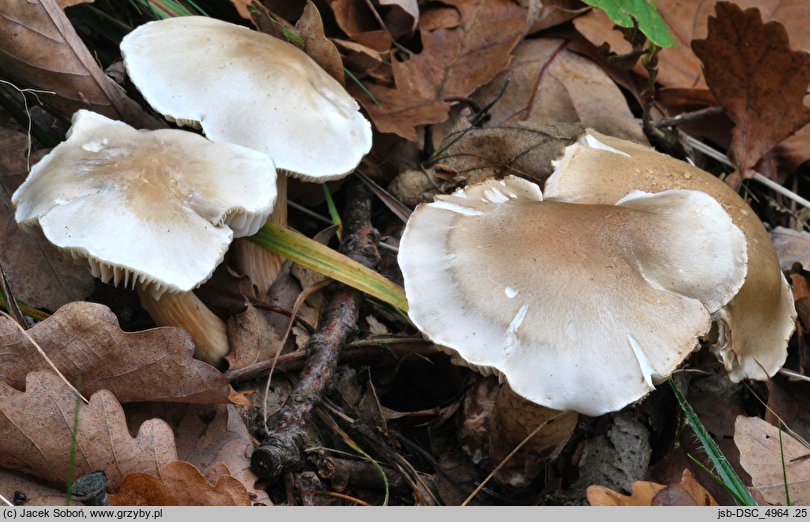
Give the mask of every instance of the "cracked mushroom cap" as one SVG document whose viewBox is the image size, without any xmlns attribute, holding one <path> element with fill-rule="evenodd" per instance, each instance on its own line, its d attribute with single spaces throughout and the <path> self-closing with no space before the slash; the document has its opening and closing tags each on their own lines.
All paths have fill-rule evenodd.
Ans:
<svg viewBox="0 0 810 522">
<path fill-rule="evenodd" d="M 164 292 L 188 291 L 206 281 L 221 261 L 233 237 L 252 235 L 263 225 L 272 210 L 276 195 L 274 165 L 266 155 L 238 145 L 213 143 L 196 134 L 178 130 L 137 131 L 128 125 L 82 109 L 76 113 L 66 141 L 60 144 L 32 168 L 28 177 L 12 196 L 17 222 L 28 228 L 40 227 L 49 241 L 77 258 L 87 259 L 93 274 L 104 281 L 127 285 L 145 284 L 157 298 Z"/>
<path fill-rule="evenodd" d="M 244 27 L 210 18 L 189 16 L 168 19 L 144 24 L 126 36 L 120 44 L 125 66 L 131 79 L 152 107 L 172 121 L 201 128 L 211 141 L 239 144 L 268 154 L 277 166 L 304 180 L 321 182 L 340 178 L 352 171 L 371 147 L 371 126 L 359 111 L 359 105 L 336 80 L 331 77 L 301 50 L 279 39 Z"/>
<path fill-rule="evenodd" d="M 689 189 L 707 193 L 719 202 L 746 236 L 749 263 L 746 281 L 736 296 L 714 316 L 720 335 L 712 350 L 720 359 L 732 381 L 738 382 L 744 379 L 766 380 L 779 370 L 787 358 L 787 344 L 794 330 L 796 313 L 790 288 L 783 274 L 769 237 L 762 223 L 746 202 L 722 181 L 703 170 L 642 145 L 604 135 L 589 129 L 575 143 L 566 148 L 553 174 L 546 182 L 545 195 L 550 199 L 580 203 L 611 204 L 634 190 L 656 192 L 672 189 Z"/>
<path fill-rule="evenodd" d="M 725 304 L 741 287 L 746 271 L 746 238 L 716 201 L 702 192 L 679 190 L 657 194 L 633 193 L 615 205 L 583 205 L 543 200 L 539 187 L 523 179 L 510 177 L 471 186 L 417 208 L 408 222 L 401 241 L 399 257 L 412 322 L 434 342 L 448 348 L 469 365 L 481 369 L 490 368 L 507 379 L 514 392 L 542 406 L 594 415 L 615 411 L 645 396 L 657 383 L 668 377 L 697 346 L 697 339 L 711 327 L 710 314 Z"/>
</svg>

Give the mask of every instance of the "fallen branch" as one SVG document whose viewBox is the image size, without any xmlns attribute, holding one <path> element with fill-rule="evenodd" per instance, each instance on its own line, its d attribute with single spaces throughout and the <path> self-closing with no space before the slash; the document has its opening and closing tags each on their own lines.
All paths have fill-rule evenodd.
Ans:
<svg viewBox="0 0 810 522">
<path fill-rule="evenodd" d="M 311 337 L 306 349 L 308 360 L 302 372 L 300 381 L 280 409 L 268 419 L 266 428 L 268 432 L 261 445 L 251 456 L 251 469 L 259 478 L 274 479 L 286 471 L 299 468 L 303 459 L 302 437 L 314 407 L 318 404 L 330 382 L 338 361 L 340 350 L 355 330 L 363 295 L 357 291 L 341 285 L 334 294 L 323 315 L 321 326 Z M 341 245 L 341 252 L 369 268 L 373 268 L 379 260 L 379 253 L 376 246 L 377 233 L 371 225 L 371 194 L 363 184 L 355 184 L 349 187 L 344 222 L 346 234 Z"/>
</svg>

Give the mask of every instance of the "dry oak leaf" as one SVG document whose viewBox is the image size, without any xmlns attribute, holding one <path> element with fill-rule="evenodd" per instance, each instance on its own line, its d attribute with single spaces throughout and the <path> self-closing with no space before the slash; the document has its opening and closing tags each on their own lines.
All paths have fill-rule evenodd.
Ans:
<svg viewBox="0 0 810 522">
<path fill-rule="evenodd" d="M 680 482 L 665 485 L 644 481 L 637 481 L 632 484 L 632 495 L 621 494 L 602 486 L 588 486 L 587 491 L 587 497 L 590 504 L 594 506 L 718 506 L 717 502 L 696 480 L 688 469 L 684 469 Z"/>
<path fill-rule="evenodd" d="M 771 505 L 785 505 L 786 495 L 783 470 L 787 477 L 788 489 L 792 505 L 810 505 L 810 450 L 786 432 L 782 432 L 780 449 L 779 429 L 760 418 L 739 416 L 735 424 L 734 440 L 740 452 L 740 464 L 751 476 L 753 485 Z M 781 461 L 784 456 L 784 469 Z"/>
<path fill-rule="evenodd" d="M 59 489 L 42 483 L 42 480 L 9 470 L 0 470 L 0 492 L 9 499 L 13 501 L 14 496 L 19 493 L 25 496 L 25 506 L 52 506 L 64 504 L 65 499 L 65 490 L 60 488 Z"/>
<path fill-rule="evenodd" d="M 32 87 L 56 93 L 40 94 L 41 98 L 58 109 L 67 118 L 80 108 L 89 109 L 114 119 L 123 120 L 138 128 L 158 128 L 166 126 L 150 115 L 124 93 L 122 88 L 105 75 L 55 0 L 13 0 L 0 3 L 0 69 L 21 87 Z"/>
<path fill-rule="evenodd" d="M 121 406 L 109 391 L 102 390 L 92 395 L 88 404 L 79 404 L 73 391 L 54 373 L 38 371 L 27 374 L 25 392 L 18 391 L 0 382 L 0 467 L 15 470 L 41 478 L 50 483 L 64 485 L 69 475 L 69 451 L 74 435 L 76 440 L 75 471 L 76 477 L 96 470 L 104 470 L 113 490 L 117 489 L 125 475 L 135 472 L 154 474 L 164 465 L 177 459 L 173 431 L 164 421 L 153 419 L 143 423 L 135 439 L 130 435 Z M 77 432 L 73 434 L 74 412 L 79 405 Z"/>
<path fill-rule="evenodd" d="M 379 132 L 394 133 L 413 142 L 417 139 L 416 126 L 441 122 L 447 119 L 450 104 L 456 99 L 467 96 L 477 88 L 491 80 L 509 64 L 511 52 L 523 36 L 528 12 L 510 0 L 448 0 L 449 7 L 441 7 L 426 11 L 423 17 L 446 21 L 436 26 L 426 27 L 423 22 L 420 27 L 423 50 L 406 61 L 393 60 L 394 88 L 370 84 L 365 85 L 379 101 L 380 106 L 375 105 L 357 86 L 350 86 L 350 90 L 363 104 Z M 458 13 L 460 18 L 432 16 L 436 12 Z"/>
<path fill-rule="evenodd" d="M 150 418 L 158 417 L 168 422 L 174 431 L 178 458 L 193 465 L 212 483 L 216 483 L 219 478 L 226 475 L 238 480 L 244 487 L 254 503 L 271 505 L 267 492 L 256 486 L 257 478 L 250 469 L 250 458 L 254 449 L 251 437 L 246 425 L 235 406 L 231 405 L 186 405 L 176 404 L 170 405 L 144 404 L 127 408 L 127 417 L 131 428 Z"/>
<path fill-rule="evenodd" d="M 118 492 L 110 495 L 110 505 L 117 506 L 141 505 L 148 506 L 251 506 L 251 501 L 243 485 L 232 477 L 224 476 L 213 485 L 189 462 L 176 461 L 168 464 L 161 469 L 159 477 L 144 473 L 132 473 L 125 477 Z"/>
<path fill-rule="evenodd" d="M 188 334 L 179 328 L 165 327 L 132 333 L 122 331 L 114 314 L 104 305 L 86 302 L 75 302 L 64 306 L 49 318 L 27 331 L 66 378 L 88 395 L 102 389 L 110 390 L 120 403 L 151 401 L 205 403 L 227 403 L 230 389 L 226 376 L 209 365 L 193 358 L 193 344 Z M 51 368 L 27 337 L 7 318 L 0 318 L 0 380 L 17 389 L 23 389 L 28 372 Z"/>
<path fill-rule="evenodd" d="M 721 2 L 716 5 L 717 16 L 709 18 L 708 38 L 692 42 L 692 48 L 703 63 L 706 80 L 718 102 L 735 124 L 732 134 L 731 154 L 740 173 L 746 178 L 754 176 L 752 168 L 771 149 L 810 121 L 810 108 L 804 106 L 803 101 L 810 79 L 810 53 L 791 50 L 784 26 L 777 22 L 762 23 L 758 9 L 743 10 L 731 3 Z"/>
<path fill-rule="evenodd" d="M 27 138 L 25 134 L 12 129 L 0 127 L 0 235 L 3 239 L 3 247 L 0 251 L 0 262 L 5 270 L 15 298 L 34 307 L 55 310 L 62 305 L 85 297 L 93 291 L 94 279 L 87 269 L 73 262 L 70 258 L 66 257 L 41 234 L 28 234 L 19 227 L 14 218 L 14 210 L 10 201 L 11 195 L 24 179 L 28 170 L 26 154 Z M 40 153 L 32 154 L 31 163 L 35 162 Z"/>
</svg>

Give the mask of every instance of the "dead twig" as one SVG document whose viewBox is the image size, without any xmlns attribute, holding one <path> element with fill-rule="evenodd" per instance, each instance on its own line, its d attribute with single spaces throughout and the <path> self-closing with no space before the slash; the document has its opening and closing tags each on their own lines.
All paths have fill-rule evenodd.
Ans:
<svg viewBox="0 0 810 522">
<path fill-rule="evenodd" d="M 355 329 L 363 297 L 361 293 L 341 285 L 334 294 L 324 313 L 322 324 L 311 338 L 306 348 L 309 357 L 298 384 L 280 409 L 269 418 L 266 426 L 267 432 L 261 447 L 254 452 L 251 459 L 251 469 L 259 478 L 274 479 L 284 472 L 298 468 L 303 459 L 302 436 L 314 408 L 320 401 L 337 365 L 340 350 Z M 344 220 L 346 234 L 340 247 L 343 253 L 371 269 L 379 261 L 379 253 L 376 246 L 376 232 L 371 225 L 371 194 L 363 184 L 354 184 L 348 190 L 347 205 Z"/>
</svg>

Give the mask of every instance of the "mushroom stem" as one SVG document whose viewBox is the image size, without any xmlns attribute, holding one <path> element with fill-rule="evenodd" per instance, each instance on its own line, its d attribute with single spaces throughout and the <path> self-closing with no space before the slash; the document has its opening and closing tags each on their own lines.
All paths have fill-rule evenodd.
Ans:
<svg viewBox="0 0 810 522">
<path fill-rule="evenodd" d="M 150 291 L 138 285 L 137 290 L 142 306 L 150 315 L 156 324 L 160 326 L 174 326 L 186 330 L 190 335 L 195 345 L 195 357 L 217 367 L 223 366 L 224 356 L 229 352 L 229 346 L 225 323 L 208 308 L 193 292 L 164 293 L 157 301 Z"/>
<path fill-rule="evenodd" d="M 494 466 L 507 458 L 518 444 L 540 427 L 536 434 L 502 467 L 497 476 L 501 481 L 516 486 L 521 486 L 531 481 L 542 471 L 544 464 L 556 458 L 571 436 L 577 424 L 578 414 L 572 411 L 564 412 L 544 407 L 527 400 L 513 392 L 505 382 L 498 390 L 494 402 L 494 410 L 490 418 L 490 456 Z"/>
<path fill-rule="evenodd" d="M 280 273 L 284 261 L 283 257 L 260 246 L 246 239 L 242 238 L 235 241 L 233 250 L 235 263 L 240 272 L 247 275 L 258 289 L 260 296 L 265 296 Z M 277 199 L 268 221 L 281 226 L 287 226 L 287 176 L 279 169 L 277 183 Z"/>
</svg>

